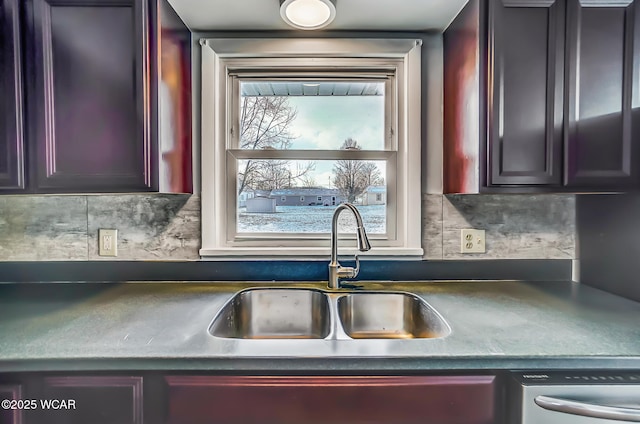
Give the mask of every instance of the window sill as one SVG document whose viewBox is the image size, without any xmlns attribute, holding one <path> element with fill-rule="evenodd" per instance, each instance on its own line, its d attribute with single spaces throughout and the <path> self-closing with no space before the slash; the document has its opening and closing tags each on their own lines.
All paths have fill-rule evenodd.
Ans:
<svg viewBox="0 0 640 424">
<path fill-rule="evenodd" d="M 254 247 L 247 247 L 245 248 L 201 248 L 200 253 L 203 260 L 248 260 L 258 259 L 262 260 L 277 259 L 303 260 L 314 259 L 325 259 L 329 260 L 331 252 L 329 247 L 323 248 L 312 247 L 304 248 L 278 248 L 268 247 L 264 248 Z M 358 255 L 361 260 L 382 260 L 386 259 L 397 260 L 422 260 L 424 252 L 422 248 L 384 247 L 377 247 L 367 252 L 361 252 L 354 248 L 344 248 L 340 247 L 338 251 L 340 258 L 344 257 Z"/>
</svg>

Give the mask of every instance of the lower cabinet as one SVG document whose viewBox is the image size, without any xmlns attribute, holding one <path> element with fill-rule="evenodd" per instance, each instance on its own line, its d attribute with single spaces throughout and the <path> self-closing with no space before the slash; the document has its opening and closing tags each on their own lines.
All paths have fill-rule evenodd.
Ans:
<svg viewBox="0 0 640 424">
<path fill-rule="evenodd" d="M 81 376 L 77 377 L 53 377 L 44 379 L 41 394 L 38 401 L 49 402 L 39 406 L 37 423 L 53 424 L 84 424 L 88 423 L 97 424 L 143 424 L 143 381 L 141 377 L 114 376 L 96 376 L 88 377 Z"/>
<path fill-rule="evenodd" d="M 22 410 L 18 408 L 12 409 L 12 403 L 22 399 L 22 384 L 4 384 L 0 383 L 0 399 L 3 403 L 0 409 L 0 424 L 15 424 L 24 423 Z"/>
<path fill-rule="evenodd" d="M 221 423 L 300 424 L 352 424 L 356 423 L 381 424 L 437 423 L 442 424 L 486 424 L 496 422 L 496 411 L 493 376 L 385 376 L 381 377 L 325 376 L 248 377 L 244 376 L 174 376 L 166 378 L 168 395 L 167 424 Z"/>
<path fill-rule="evenodd" d="M 503 412 L 496 377 L 491 375 L 471 376 L 271 376 L 169 375 L 159 372 L 147 372 L 137 376 L 23 374 L 18 373 L 0 374 L 0 424 L 214 424 L 414 424 L 503 424 Z"/>
<path fill-rule="evenodd" d="M 55 377 L 9 376 L 10 381 L 21 381 L 21 383 L 4 383 L 5 377 L 0 374 L 0 400 L 2 404 L 0 411 L 0 424 L 143 424 L 143 377 L 115 376 L 69 376 Z"/>
</svg>

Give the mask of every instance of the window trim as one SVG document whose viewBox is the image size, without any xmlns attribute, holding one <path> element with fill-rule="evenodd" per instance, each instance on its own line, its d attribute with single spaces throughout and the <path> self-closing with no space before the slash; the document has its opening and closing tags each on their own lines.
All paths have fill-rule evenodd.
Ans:
<svg viewBox="0 0 640 424">
<path fill-rule="evenodd" d="M 326 257 L 330 252 L 329 244 L 310 246 L 309 240 L 290 240 L 284 248 L 267 244 L 244 247 L 227 242 L 227 219 L 226 190 L 215 189 L 227 181 L 227 146 L 229 122 L 228 108 L 229 104 L 229 63 L 233 62 L 234 69 L 248 70 L 258 62 L 277 58 L 279 64 L 300 64 L 300 58 L 331 58 L 335 62 L 358 64 L 366 63 L 370 68 L 388 66 L 389 58 L 400 62 L 396 72 L 398 82 L 397 99 L 397 152 L 385 151 L 396 155 L 396 169 L 406 169 L 407 173 L 392 175 L 387 184 L 388 188 L 395 186 L 398 199 L 396 207 L 395 225 L 396 241 L 385 246 L 377 245 L 374 237 L 372 250 L 360 255 L 373 258 L 422 258 L 421 231 L 421 98 L 420 94 L 421 76 L 421 39 L 358 39 L 308 38 L 244 39 L 201 39 L 202 53 L 202 239 L 201 256 L 206 259 L 280 258 L 285 257 L 309 258 Z M 352 254 L 356 252 L 354 241 L 346 239 L 352 235 L 346 235 L 341 253 Z M 320 238 L 325 239 L 325 235 L 308 239 Z"/>
</svg>

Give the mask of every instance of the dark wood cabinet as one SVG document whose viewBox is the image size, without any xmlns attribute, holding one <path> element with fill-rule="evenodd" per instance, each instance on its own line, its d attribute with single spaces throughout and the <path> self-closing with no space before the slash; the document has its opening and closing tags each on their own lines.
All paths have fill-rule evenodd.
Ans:
<svg viewBox="0 0 640 424">
<path fill-rule="evenodd" d="M 444 164 L 445 193 L 501 192 L 550 192 L 621 191 L 640 189 L 640 87 L 640 13 L 635 0 L 472 0 L 444 33 L 445 81 L 444 152 L 464 151 L 464 161 Z M 456 51 L 472 46 L 480 57 L 462 77 L 453 65 Z M 448 95 L 477 85 L 479 103 L 475 109 L 446 105 L 451 102 L 460 103 L 460 98 Z M 478 139 L 463 136 L 474 132 L 480 129 Z M 464 173 L 460 173 L 460 163 L 464 163 Z M 463 37 L 461 33 L 475 35 Z"/>
<path fill-rule="evenodd" d="M 22 30 L 22 21 L 21 17 L 22 1 L 18 0 L 0 0 L 0 143 L 0 189 L 8 192 L 25 189 L 25 155 L 23 111 L 23 93 L 22 42 L 21 38 Z"/>
<path fill-rule="evenodd" d="M 35 71 L 35 83 L 28 86 L 30 137 L 29 144 L 35 148 L 35 180 L 38 191 L 121 189 L 139 190 L 151 188 L 150 157 L 149 108 L 144 108 L 149 95 L 144 76 L 149 73 L 148 44 L 144 35 L 148 12 L 147 2 L 137 0 L 28 0 L 31 17 L 28 43 L 31 54 L 27 56 L 27 66 Z"/>
<path fill-rule="evenodd" d="M 565 5 L 564 0 L 499 0 L 489 3 L 490 63 L 492 77 L 488 113 L 489 184 L 559 185 L 561 181 L 562 163 L 562 128 L 564 64 L 564 27 Z"/>
<path fill-rule="evenodd" d="M 0 407 L 0 424 L 143 424 L 145 403 L 143 393 L 143 380 L 142 376 L 112 375 L 61 375 L 51 376 L 29 373 L 11 373 L 0 375 L 0 401 L 15 401 Z"/>
<path fill-rule="evenodd" d="M 36 414 L 28 421 L 35 424 L 84 424 L 88 423 L 97 424 L 143 424 L 143 383 L 141 377 L 114 376 L 75 376 L 73 377 L 50 377 L 44 379 L 38 400 L 58 400 L 50 407 L 39 407 Z"/>
<path fill-rule="evenodd" d="M 57 193 L 161 191 L 159 192 L 192 192 L 191 157 L 191 114 L 190 101 L 191 45 L 190 32 L 166 0 L 0 0 L 2 5 L 1 83 L 9 96 L 3 96 L 0 123 L 0 149 L 9 153 L 0 157 L 0 192 Z M 24 120 L 22 102 L 26 105 Z"/>
<path fill-rule="evenodd" d="M 570 187 L 587 187 L 640 188 L 640 111 L 639 82 L 640 70 L 640 2 L 633 0 L 614 1 L 606 0 L 567 0 L 567 57 L 566 142 L 565 146 L 566 164 L 566 184 Z"/>
<path fill-rule="evenodd" d="M 504 399 L 501 375 L 398 375 L 394 376 L 340 375 L 260 375 L 175 375 L 159 371 L 150 371 L 137 375 L 119 375 L 79 373 L 0 373 L 0 399 L 21 399 L 28 405 L 17 409 L 0 409 L 0 424 L 144 424 L 254 423 L 269 424 L 328 424 L 376 423 L 383 424 L 437 423 L 442 424 L 496 424 L 504 422 Z"/>
<path fill-rule="evenodd" d="M 15 405 L 10 404 L 8 408 L 0 407 L 0 424 L 23 424 L 23 411 Z M 10 384 L 0 383 L 0 400 L 18 401 L 22 399 L 22 384 Z M 15 409 L 11 407 L 16 406 Z"/>
<path fill-rule="evenodd" d="M 326 423 L 341 424 L 364 422 L 369 423 L 401 424 L 430 422 L 442 424 L 464 423 L 469 424 L 490 424 L 498 421 L 493 376 L 383 376 L 379 377 L 361 376 L 272 376 L 256 377 L 234 376 L 172 376 L 166 378 L 168 398 L 167 424 L 257 423 L 270 424 Z"/>
</svg>

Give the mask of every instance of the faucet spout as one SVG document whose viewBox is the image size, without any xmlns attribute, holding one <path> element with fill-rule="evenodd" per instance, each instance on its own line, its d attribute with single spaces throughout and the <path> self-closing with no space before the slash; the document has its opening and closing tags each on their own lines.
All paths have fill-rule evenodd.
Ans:
<svg viewBox="0 0 640 424">
<path fill-rule="evenodd" d="M 329 265 L 329 277 L 328 284 L 329 288 L 335 289 L 339 288 L 339 278 L 354 278 L 358 275 L 359 269 L 359 261 L 356 254 L 356 268 L 348 267 L 342 267 L 338 261 L 338 256 L 337 252 L 338 242 L 337 225 L 339 216 L 342 211 L 346 209 L 350 210 L 355 217 L 357 229 L 356 230 L 357 243 L 359 251 L 367 251 L 372 249 L 365 230 L 361 215 L 355 206 L 349 203 L 343 203 L 338 206 L 334 212 L 332 221 L 331 234 L 331 259 Z"/>
<path fill-rule="evenodd" d="M 365 230 L 364 227 L 358 227 L 356 233 L 357 237 L 358 249 L 361 251 L 368 251 L 372 248 L 370 244 Z"/>
</svg>

